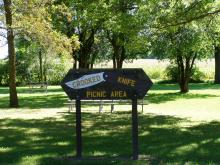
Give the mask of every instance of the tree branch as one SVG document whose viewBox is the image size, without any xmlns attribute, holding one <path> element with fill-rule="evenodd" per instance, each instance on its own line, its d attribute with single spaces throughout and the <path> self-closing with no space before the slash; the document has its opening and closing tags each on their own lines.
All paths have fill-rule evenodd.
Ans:
<svg viewBox="0 0 220 165">
<path fill-rule="evenodd" d="M 172 24 L 168 24 L 168 25 L 163 27 L 163 28 L 175 26 L 186 24 L 196 20 L 202 19 L 206 17 L 207 17 L 220 13 L 220 9 L 219 9 L 217 10 L 216 10 L 212 12 L 205 13 L 198 16 L 196 16 L 187 20 L 182 21 Z"/>
<path fill-rule="evenodd" d="M 212 12 L 204 13 L 200 15 L 193 17 L 189 19 L 174 23 L 168 23 L 163 26 L 164 25 L 160 26 L 162 25 L 156 26 L 155 25 L 149 27 L 154 28 L 160 30 L 168 28 L 168 27 L 172 27 L 182 25 L 189 23 L 192 23 L 190 22 L 194 21 L 208 17 L 218 14 L 220 14 L 220 9 L 213 11 Z"/>
<path fill-rule="evenodd" d="M 196 59 L 197 57 L 197 53 L 195 53 L 192 59 L 190 67 L 190 69 L 191 71 L 193 67 Z"/>
<path fill-rule="evenodd" d="M 0 33 L 0 36 L 5 38 L 6 39 L 7 39 L 7 35 L 3 33 Z"/>
</svg>

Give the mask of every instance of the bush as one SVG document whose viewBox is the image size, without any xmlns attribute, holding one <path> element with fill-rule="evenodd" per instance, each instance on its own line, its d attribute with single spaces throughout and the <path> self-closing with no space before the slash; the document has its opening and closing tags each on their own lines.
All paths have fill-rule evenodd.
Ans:
<svg viewBox="0 0 220 165">
<path fill-rule="evenodd" d="M 147 72 L 150 78 L 153 79 L 162 79 L 163 77 L 163 70 L 159 69 L 153 69 Z"/>
<path fill-rule="evenodd" d="M 165 69 L 165 73 L 166 79 L 172 82 L 178 82 L 178 70 L 177 66 L 171 65 L 167 66 L 167 68 Z"/>
<path fill-rule="evenodd" d="M 196 82 L 194 83 L 204 82 L 206 78 L 205 72 L 204 74 L 202 71 L 200 71 L 198 67 L 194 67 L 193 70 L 193 74 L 191 80 L 190 78 L 190 82 Z"/>
<path fill-rule="evenodd" d="M 178 82 L 179 76 L 178 69 L 176 65 L 169 65 L 165 70 L 166 79 L 172 82 Z M 194 67 L 192 70 L 192 74 L 190 80 L 190 82 L 198 83 L 200 82 L 204 82 L 205 78 L 206 77 L 204 73 L 200 71 L 198 67 Z"/>
<path fill-rule="evenodd" d="M 0 60 L 0 86 L 5 86 L 9 83 L 8 68 L 8 61 L 6 60 Z"/>
</svg>

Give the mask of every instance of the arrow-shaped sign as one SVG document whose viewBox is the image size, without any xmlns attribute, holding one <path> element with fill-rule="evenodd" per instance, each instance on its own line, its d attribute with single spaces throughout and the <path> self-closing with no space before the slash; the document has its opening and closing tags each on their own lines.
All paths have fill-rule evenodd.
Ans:
<svg viewBox="0 0 220 165">
<path fill-rule="evenodd" d="M 66 84 L 65 82 L 66 85 L 73 89 L 77 89 L 75 90 L 80 89 L 87 88 L 91 86 L 93 86 L 102 82 L 105 81 L 103 76 L 104 72 L 100 72 L 102 73 L 88 74 L 90 75 L 84 75 L 81 77 L 75 80 L 67 82 Z"/>
<path fill-rule="evenodd" d="M 84 70 L 86 69 L 75 70 L 71 69 L 64 78 L 61 84 L 62 87 L 69 97 L 71 99 L 130 99 L 134 98 L 141 99 L 145 96 L 147 92 L 151 87 L 153 83 L 148 77 L 142 69 L 100 69 Z"/>
</svg>

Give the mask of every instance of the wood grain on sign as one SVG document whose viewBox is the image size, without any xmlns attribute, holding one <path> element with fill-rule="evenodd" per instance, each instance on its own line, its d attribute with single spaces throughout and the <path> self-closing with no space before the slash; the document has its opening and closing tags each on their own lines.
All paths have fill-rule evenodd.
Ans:
<svg viewBox="0 0 220 165">
<path fill-rule="evenodd" d="M 93 69 L 89 70 L 85 69 L 81 69 L 77 70 L 71 69 L 64 78 L 61 84 L 62 87 L 70 99 L 104 99 L 102 100 L 109 99 L 115 100 L 120 99 L 130 99 L 134 98 L 141 99 L 145 96 L 147 92 L 151 87 L 153 83 L 152 82 L 142 69 Z"/>
</svg>

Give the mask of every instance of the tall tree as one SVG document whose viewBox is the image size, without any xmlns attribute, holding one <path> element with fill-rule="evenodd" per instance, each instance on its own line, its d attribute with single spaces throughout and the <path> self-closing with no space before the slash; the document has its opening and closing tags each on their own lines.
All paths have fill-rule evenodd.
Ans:
<svg viewBox="0 0 220 165">
<path fill-rule="evenodd" d="M 105 28 L 107 35 L 107 37 L 112 46 L 112 50 L 113 52 L 112 54 L 113 68 L 122 68 L 124 60 L 128 59 L 130 54 L 129 53 L 129 49 L 128 45 L 132 42 L 132 38 L 137 36 L 140 29 L 138 25 L 137 16 L 136 18 L 136 13 L 138 9 L 138 4 L 136 0 L 118 0 L 120 1 L 111 0 L 108 6 L 110 18 L 105 22 Z"/>
<path fill-rule="evenodd" d="M 213 56 L 214 54 L 215 66 L 215 71 L 214 82 L 216 83 L 220 83 L 220 15 L 218 14 L 213 14 L 210 16 L 209 14 L 209 17 L 206 17 L 197 21 L 198 23 L 203 24 L 204 28 L 204 30 L 209 36 L 210 39 L 212 43 L 215 50 Z M 216 11 L 218 11 L 219 8 L 220 10 L 220 2 L 216 3 L 213 3 L 216 5 L 213 5 Z"/>
<path fill-rule="evenodd" d="M 171 30 L 166 29 L 162 34 L 162 30 L 156 39 L 155 37 L 155 43 L 153 44 L 156 51 L 154 52 L 161 58 L 168 58 L 171 62 L 172 63 L 176 65 L 178 69 L 179 77 L 178 81 L 179 83 L 181 93 L 186 93 L 190 90 L 188 84 L 190 79 L 192 75 L 192 70 L 194 66 L 195 62 L 196 59 L 200 59 L 210 57 L 213 53 L 213 49 L 212 42 L 209 36 L 204 30 L 205 29 L 197 24 L 193 23 L 193 24 L 183 26 L 174 28 L 169 29 Z"/>
<path fill-rule="evenodd" d="M 179 83 L 182 94 L 189 91 L 188 83 L 190 78 L 195 61 L 197 59 L 203 58 L 208 56 L 213 55 L 213 49 L 212 42 L 210 37 L 206 31 L 206 27 L 201 23 L 204 19 L 209 20 L 220 12 L 219 2 L 206 0 L 204 1 L 196 1 L 174 0 L 160 0 L 156 1 L 149 1 L 147 2 L 143 1 L 138 14 L 141 21 L 142 21 L 144 34 L 149 37 L 147 38 L 155 42 L 151 42 L 151 47 L 157 49 L 157 55 L 161 58 L 168 58 L 173 64 L 177 65 L 179 73 Z"/>
<path fill-rule="evenodd" d="M 3 0 L 4 4 L 5 15 L 7 32 L 8 49 L 9 61 L 9 80 L 10 98 L 10 107 L 15 107 L 16 109 L 19 105 L 18 104 L 18 100 L 16 86 L 16 62 L 15 64 L 16 58 L 15 53 L 14 36 L 14 32 L 12 27 L 13 23 L 12 12 L 12 4 L 11 0 Z"/>
<path fill-rule="evenodd" d="M 206 30 L 208 34 L 209 32 L 210 37 L 212 38 L 213 46 L 215 49 L 214 57 L 215 63 L 215 70 L 214 83 L 219 84 L 220 82 L 220 16 L 218 15 L 217 15 L 214 17 L 208 22 Z"/>
<path fill-rule="evenodd" d="M 5 27 L 0 27 L 6 29 L 7 31 L 8 50 L 9 56 L 9 71 L 10 103 L 10 107 L 19 107 L 16 86 L 16 66 L 15 59 L 16 61 L 15 52 L 15 47 L 14 43 L 15 31 L 17 35 L 24 35 L 30 37 L 34 40 L 38 40 L 43 46 L 52 47 L 57 51 L 63 51 L 68 52 L 70 50 L 66 48 L 70 46 L 70 41 L 64 36 L 54 30 L 50 22 L 50 16 L 48 13 L 48 7 L 50 3 L 50 0 L 43 0 L 45 1 L 39 0 L 35 1 L 35 0 L 26 1 L 16 0 L 3 0 L 3 4 L 0 0 L 0 5 L 5 8 L 0 8 L 1 12 L 5 14 Z"/>
<path fill-rule="evenodd" d="M 106 18 L 105 5 L 105 1 L 80 1 L 82 0 L 70 1 L 63 0 L 61 1 L 55 1 L 54 5 L 53 16 L 53 22 L 56 28 L 60 31 L 65 34 L 70 38 L 78 36 L 77 37 L 80 43 L 78 49 L 73 49 L 72 56 L 75 62 L 78 62 L 78 68 L 88 68 L 91 66 L 91 62 L 94 57 L 92 52 L 94 44 L 97 31 L 101 28 L 102 24 Z M 62 6 L 63 11 L 56 10 Z M 76 68 L 76 63 L 74 63 L 72 67 Z"/>
<path fill-rule="evenodd" d="M 219 84 L 220 84 L 220 47 L 216 46 L 215 47 L 215 76 L 214 83 Z"/>
</svg>

